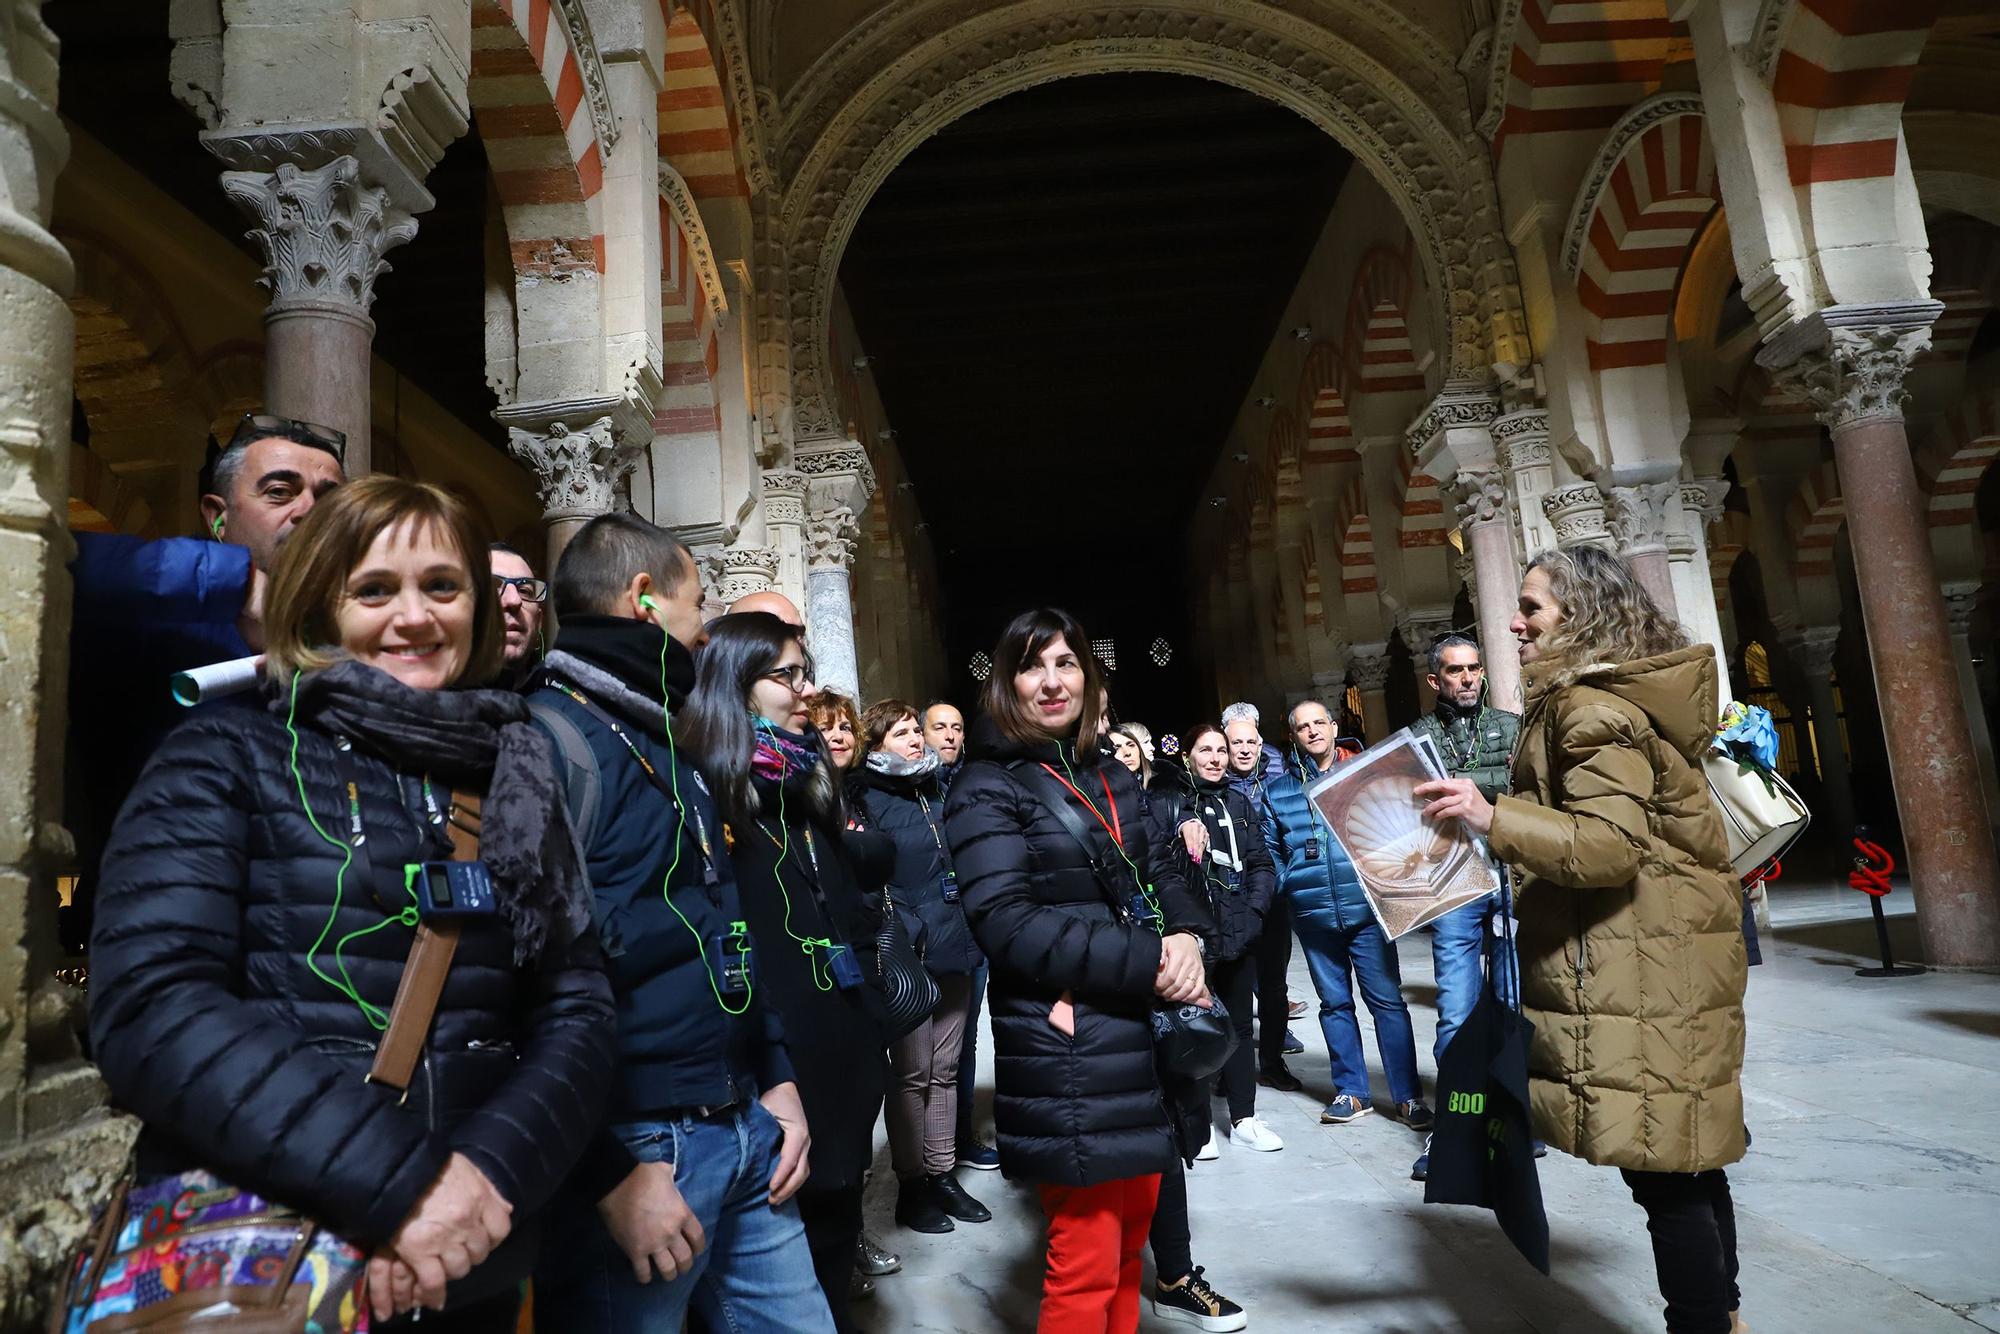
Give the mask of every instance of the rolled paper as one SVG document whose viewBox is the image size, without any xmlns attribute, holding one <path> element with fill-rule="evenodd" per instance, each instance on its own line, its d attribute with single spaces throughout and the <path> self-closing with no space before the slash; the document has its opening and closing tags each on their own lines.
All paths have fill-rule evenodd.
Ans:
<svg viewBox="0 0 2000 1334">
<path fill-rule="evenodd" d="M 174 674 L 170 679 L 170 694 L 182 706 L 191 707 L 206 701 L 251 689 L 256 686 L 264 663 L 264 655 L 258 654 L 203 666 Z"/>
</svg>

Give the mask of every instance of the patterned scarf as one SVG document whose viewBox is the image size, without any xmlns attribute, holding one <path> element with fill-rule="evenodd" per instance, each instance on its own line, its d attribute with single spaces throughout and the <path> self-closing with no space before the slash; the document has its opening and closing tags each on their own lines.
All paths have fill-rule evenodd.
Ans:
<svg viewBox="0 0 2000 1334">
<path fill-rule="evenodd" d="M 778 728 L 762 718 L 756 721 L 756 746 L 752 760 L 752 771 L 756 776 L 781 782 L 797 774 L 809 773 L 821 760 L 813 734 L 794 733 Z"/>
</svg>

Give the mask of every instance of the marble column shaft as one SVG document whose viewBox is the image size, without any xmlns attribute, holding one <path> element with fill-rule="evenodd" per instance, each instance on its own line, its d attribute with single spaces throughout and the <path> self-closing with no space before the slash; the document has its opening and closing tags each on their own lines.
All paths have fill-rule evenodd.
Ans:
<svg viewBox="0 0 2000 1334">
<path fill-rule="evenodd" d="M 1917 484 L 1902 412 L 1903 378 L 1912 360 L 1927 348 L 1940 303 L 1925 301 L 1900 306 L 1830 307 L 1785 330 L 1757 359 L 1798 385 L 1812 400 L 1830 431 L 1850 528 L 1857 580 L 1926 958 L 1937 965 L 2000 965 L 2000 873 L 1934 566 L 1923 493 Z"/>
<path fill-rule="evenodd" d="M 1516 606 L 1519 572 L 1514 558 L 1506 481 L 1498 469 L 1458 474 L 1454 485 L 1459 517 L 1474 570 L 1474 600 L 1489 700 L 1494 707 L 1516 712 L 1522 709 L 1521 670 L 1518 647 L 1510 628 Z"/>
<path fill-rule="evenodd" d="M 811 513 L 805 526 L 808 571 L 806 580 L 808 636 L 820 684 L 860 699 L 860 686 L 850 571 L 859 526 L 855 514 L 845 507 Z"/>
</svg>

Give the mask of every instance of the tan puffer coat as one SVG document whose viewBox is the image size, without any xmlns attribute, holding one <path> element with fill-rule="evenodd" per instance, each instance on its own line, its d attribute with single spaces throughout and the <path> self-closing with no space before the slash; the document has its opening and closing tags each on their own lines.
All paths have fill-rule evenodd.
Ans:
<svg viewBox="0 0 2000 1334">
<path fill-rule="evenodd" d="M 1742 1005 L 1747 978 L 1738 884 L 1730 868 L 1723 830 L 1698 763 L 1717 717 L 1717 664 L 1709 647 L 1698 646 L 1628 663 L 1587 669 L 1574 683 L 1552 689 L 1532 679 L 1513 771 L 1514 795 L 1499 798 L 1490 838 L 1492 849 L 1516 871 L 1523 1006 L 1536 1029 L 1529 1060 L 1534 1127 L 1549 1143 L 1593 1163 L 1650 1171 L 1694 1172 L 1734 1163 L 1746 1149 L 1740 1080 L 1746 1031 Z"/>
</svg>

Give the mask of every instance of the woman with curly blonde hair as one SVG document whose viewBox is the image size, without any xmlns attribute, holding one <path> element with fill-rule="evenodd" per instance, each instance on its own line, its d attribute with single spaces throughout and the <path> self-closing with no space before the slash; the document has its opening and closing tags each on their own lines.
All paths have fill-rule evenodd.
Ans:
<svg viewBox="0 0 2000 1334">
<path fill-rule="evenodd" d="M 854 699 L 838 691 L 827 689 L 819 692 L 808 703 L 809 718 L 812 726 L 819 734 L 833 768 L 842 772 L 855 768 L 863 753 L 860 748 L 862 729 L 861 717 Z"/>
<path fill-rule="evenodd" d="M 1735 1223 L 1726 1169 L 1746 1148 L 1741 1088 L 1747 967 L 1736 878 L 1701 764 L 1717 723 L 1716 659 L 1660 610 L 1623 560 L 1591 546 L 1538 554 L 1529 563 L 1511 628 L 1520 646 L 1527 701 L 1513 765 L 1513 793 L 1490 803 L 1468 779 L 1448 779 L 1419 786 L 1430 818 L 1460 818 L 1515 870 L 1522 1007 L 1535 1027 L 1528 1059 L 1535 1134 L 1591 1163 L 1616 1166 L 1648 1218 L 1669 1334 L 1724 1334 L 1739 1327 Z"/>
</svg>

